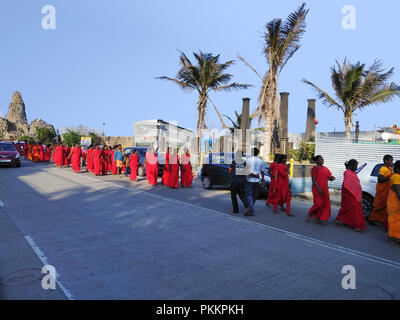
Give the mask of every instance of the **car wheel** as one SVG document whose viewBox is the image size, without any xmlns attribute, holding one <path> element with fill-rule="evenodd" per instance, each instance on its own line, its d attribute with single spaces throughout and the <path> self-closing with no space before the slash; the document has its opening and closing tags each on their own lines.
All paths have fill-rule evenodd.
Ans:
<svg viewBox="0 0 400 320">
<path fill-rule="evenodd" d="M 364 215 L 365 219 L 366 217 L 367 219 L 372 212 L 373 208 L 373 199 L 370 195 L 366 194 L 363 194 L 361 204 L 362 204 L 362 208 Z"/>
<path fill-rule="evenodd" d="M 208 190 L 212 188 L 213 184 L 212 185 L 212 180 L 210 178 L 206 176 L 207 177 L 203 177 L 202 182 L 203 188 Z"/>
<path fill-rule="evenodd" d="M 140 177 L 144 177 L 145 175 L 145 170 L 143 166 L 140 166 L 138 169 L 138 174 Z"/>
</svg>

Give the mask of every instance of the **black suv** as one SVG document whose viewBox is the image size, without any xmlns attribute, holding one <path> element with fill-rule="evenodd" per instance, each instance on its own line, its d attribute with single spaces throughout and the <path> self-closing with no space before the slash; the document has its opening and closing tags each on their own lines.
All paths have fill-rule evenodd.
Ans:
<svg viewBox="0 0 400 320">
<path fill-rule="evenodd" d="M 229 188 L 230 184 L 230 166 L 234 158 L 234 153 L 210 153 L 207 158 L 204 159 L 201 171 L 201 179 L 203 188 L 208 189 L 212 189 L 212 187 L 216 185 L 223 186 Z M 260 196 L 264 197 L 268 197 L 269 188 L 271 180 L 268 172 L 265 172 L 264 180 L 265 182 L 265 188 L 263 189 L 260 188 Z M 266 163 L 267 171 L 270 165 Z"/>
</svg>

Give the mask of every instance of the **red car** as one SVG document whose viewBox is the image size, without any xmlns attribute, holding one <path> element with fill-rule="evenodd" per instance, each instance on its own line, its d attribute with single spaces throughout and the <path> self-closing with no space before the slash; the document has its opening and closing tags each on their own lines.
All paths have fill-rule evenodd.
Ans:
<svg viewBox="0 0 400 320">
<path fill-rule="evenodd" d="M 13 167 L 20 167 L 21 165 L 21 159 L 19 154 L 15 147 L 12 143 L 6 142 L 0 142 L 0 166 L 5 165 L 7 165 Z"/>
</svg>

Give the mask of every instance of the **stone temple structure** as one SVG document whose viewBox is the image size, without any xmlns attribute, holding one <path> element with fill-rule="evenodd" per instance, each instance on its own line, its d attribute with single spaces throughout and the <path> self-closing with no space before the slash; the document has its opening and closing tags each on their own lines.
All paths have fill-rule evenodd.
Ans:
<svg viewBox="0 0 400 320">
<path fill-rule="evenodd" d="M 46 127 L 55 131 L 53 126 L 40 119 L 36 119 L 29 124 L 27 120 L 25 109 L 25 105 L 20 92 L 16 91 L 13 95 L 9 108 L 8 112 L 5 118 L 0 118 L 0 140 L 18 140 L 19 136 L 27 135 L 35 138 L 37 128 L 42 127 Z"/>
</svg>

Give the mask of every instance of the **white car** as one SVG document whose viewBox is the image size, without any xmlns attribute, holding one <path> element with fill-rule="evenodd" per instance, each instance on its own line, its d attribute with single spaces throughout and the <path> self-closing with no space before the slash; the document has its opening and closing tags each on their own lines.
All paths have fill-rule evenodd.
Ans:
<svg viewBox="0 0 400 320">
<path fill-rule="evenodd" d="M 363 192 L 362 201 L 362 207 L 364 214 L 366 218 L 370 215 L 373 209 L 373 203 L 376 192 L 376 184 L 378 180 L 378 174 L 380 169 L 384 164 L 381 162 L 367 162 L 361 165 L 360 165 L 357 171 L 360 181 Z"/>
</svg>

